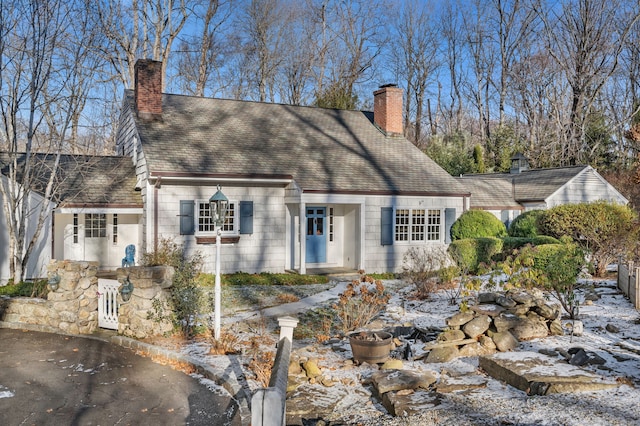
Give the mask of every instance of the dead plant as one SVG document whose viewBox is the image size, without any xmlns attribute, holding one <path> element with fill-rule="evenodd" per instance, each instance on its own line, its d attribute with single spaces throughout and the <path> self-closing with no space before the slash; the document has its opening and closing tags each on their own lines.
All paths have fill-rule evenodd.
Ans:
<svg viewBox="0 0 640 426">
<path fill-rule="evenodd" d="M 260 336 L 256 336 L 251 339 L 250 344 L 251 361 L 249 363 L 248 367 L 254 374 L 256 380 L 260 383 L 262 387 L 268 387 L 271 373 L 275 359 L 275 354 L 273 351 L 264 349 L 265 344 L 269 342 L 269 347 L 273 347 L 273 345 L 269 338 L 265 338 Z"/>
<path fill-rule="evenodd" d="M 278 294 L 277 299 L 279 303 L 283 304 L 296 302 L 300 300 L 300 298 L 294 294 L 290 293 L 280 293 L 282 294 Z"/>
<path fill-rule="evenodd" d="M 431 295 L 441 288 L 441 282 L 438 272 L 452 263 L 446 251 L 429 248 L 421 248 L 413 247 L 406 252 L 403 259 L 403 279 L 415 287 L 414 295 L 417 299 L 424 300 L 429 299 Z"/>
<path fill-rule="evenodd" d="M 339 295 L 339 301 L 332 306 L 339 322 L 342 332 L 346 333 L 365 326 L 371 322 L 384 308 L 390 299 L 390 295 L 385 292 L 384 286 L 381 280 L 375 280 L 369 276 L 363 275 L 360 280 L 355 280 L 348 284 L 344 292 Z M 371 283 L 375 285 L 370 289 Z"/>
<path fill-rule="evenodd" d="M 215 338 L 211 337 L 210 342 L 211 343 L 210 354 L 219 355 L 223 355 L 238 354 L 241 352 L 239 347 L 241 342 L 238 336 L 232 333 L 226 332 L 223 329 L 220 334 L 220 338 L 216 340 Z"/>
</svg>

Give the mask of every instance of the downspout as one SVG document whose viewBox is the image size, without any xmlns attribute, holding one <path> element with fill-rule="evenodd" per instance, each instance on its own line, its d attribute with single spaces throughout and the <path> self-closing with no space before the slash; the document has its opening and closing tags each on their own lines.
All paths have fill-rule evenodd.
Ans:
<svg viewBox="0 0 640 426">
<path fill-rule="evenodd" d="M 161 186 L 161 178 L 159 177 L 156 181 L 154 185 L 154 215 L 153 219 L 154 225 L 154 239 L 153 243 L 154 247 L 154 252 L 157 253 L 158 251 L 158 191 Z"/>
<path fill-rule="evenodd" d="M 55 256 L 55 211 L 53 208 L 51 211 L 51 253 L 50 258 L 51 260 L 55 259 L 54 254 Z"/>
<path fill-rule="evenodd" d="M 306 274 L 306 205 L 301 198 L 299 208 L 299 214 L 300 218 L 299 221 L 300 259 L 300 265 L 299 272 L 302 276 Z"/>
</svg>

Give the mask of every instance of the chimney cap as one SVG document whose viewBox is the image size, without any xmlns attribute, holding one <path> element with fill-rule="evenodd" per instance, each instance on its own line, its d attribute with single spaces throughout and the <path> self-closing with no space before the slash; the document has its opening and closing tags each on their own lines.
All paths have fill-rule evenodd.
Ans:
<svg viewBox="0 0 640 426">
<path fill-rule="evenodd" d="M 394 83 L 388 83 L 379 86 L 380 89 L 387 88 L 394 88 L 398 87 L 398 84 Z"/>
</svg>

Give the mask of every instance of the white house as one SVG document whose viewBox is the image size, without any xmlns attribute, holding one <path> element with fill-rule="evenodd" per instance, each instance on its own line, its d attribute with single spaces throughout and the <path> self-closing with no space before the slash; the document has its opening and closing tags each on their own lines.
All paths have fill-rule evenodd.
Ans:
<svg viewBox="0 0 640 426">
<path fill-rule="evenodd" d="M 119 156 L 99 156 L 61 155 L 58 168 L 54 167 L 55 154 L 34 154 L 31 158 L 34 175 L 30 204 L 33 210 L 28 220 L 28 238 L 32 237 L 37 219 L 37 210 L 43 208 L 48 210 L 47 219 L 43 227 L 26 272 L 26 278 L 40 278 L 46 276 L 46 267 L 50 259 L 64 259 L 98 261 L 102 269 L 114 269 L 121 265 L 128 244 L 138 245 L 141 238 L 142 199 L 139 191 L 135 190 L 135 169 L 130 158 Z M 0 213 L 0 246 L 8 247 L 9 234 L 7 230 L 7 223 L 2 209 Z M 5 283 L 10 278 L 7 249 L 4 256 L 0 256 L 0 282 Z M 43 191 L 50 174 L 55 168 L 56 172 L 51 199 L 46 202 L 43 197 Z M 0 155 L 0 168 L 4 169 L 7 159 Z M 0 175 L 1 179 L 7 179 L 5 175 Z"/>
<path fill-rule="evenodd" d="M 216 236 L 209 215 L 209 200 L 219 184 L 230 201 L 230 213 L 222 232 L 222 272 L 280 272 L 291 269 L 303 273 L 316 268 L 364 269 L 370 272 L 394 271 L 401 268 L 404 253 L 411 247 L 441 248 L 447 244 L 450 226 L 463 211 L 470 194 L 462 185 L 402 136 L 402 89 L 387 85 L 374 93 L 374 113 L 162 94 L 161 66 L 159 62 L 145 60 L 137 62 L 135 89 L 126 91 L 117 139 L 117 154 L 132 158 L 143 204 L 139 247 L 144 251 L 155 250 L 161 238 L 170 238 L 184 245 L 190 253 L 199 252 L 205 256 L 205 269 L 213 271 Z"/>
<path fill-rule="evenodd" d="M 508 225 L 520 212 L 537 209 L 545 209 L 564 204 L 592 202 L 602 200 L 626 205 L 629 201 L 600 175 L 595 169 L 588 165 L 541 169 L 530 169 L 526 158 L 519 154 L 512 158 L 512 166 L 509 173 L 496 173 L 463 175 L 457 179 L 472 193 L 469 208 L 486 210 L 492 213 Z"/>
<path fill-rule="evenodd" d="M 50 214 L 47 214 L 47 218 L 43 226 L 42 231 L 37 238 L 34 250 L 36 254 L 30 258 L 26 266 L 25 276 L 29 277 L 39 277 L 46 276 L 46 267 L 50 260 L 51 232 Z M 31 192 L 28 198 L 25 241 L 30 241 L 34 235 L 36 230 L 39 213 L 44 209 L 50 212 L 53 206 L 48 202 L 38 193 Z M 8 230 L 4 206 L 0 205 L 0 247 L 4 247 L 3 254 L 0 253 L 0 285 L 5 285 L 11 277 L 9 253 L 10 235 Z M 0 185 L 6 185 L 9 179 L 4 175 L 0 173 Z M 2 196 L 0 193 L 0 203 L 3 201 Z"/>
</svg>

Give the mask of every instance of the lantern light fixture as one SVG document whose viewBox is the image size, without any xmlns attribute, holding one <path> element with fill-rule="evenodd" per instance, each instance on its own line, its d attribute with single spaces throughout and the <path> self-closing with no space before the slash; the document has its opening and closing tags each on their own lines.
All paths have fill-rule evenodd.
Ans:
<svg viewBox="0 0 640 426">
<path fill-rule="evenodd" d="M 131 295 L 134 289 L 133 283 L 130 281 L 128 276 L 122 281 L 122 285 L 120 287 L 119 291 L 123 302 L 125 303 L 129 301 L 131 297 Z"/>
</svg>

